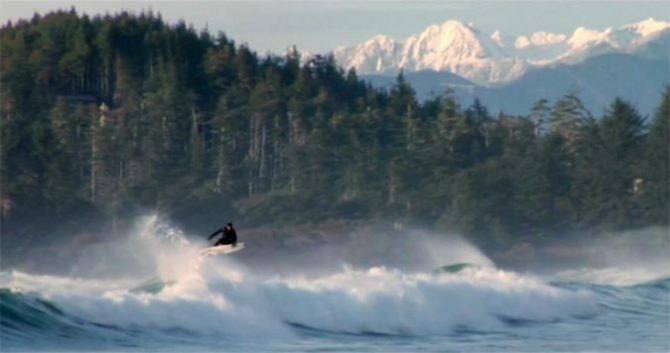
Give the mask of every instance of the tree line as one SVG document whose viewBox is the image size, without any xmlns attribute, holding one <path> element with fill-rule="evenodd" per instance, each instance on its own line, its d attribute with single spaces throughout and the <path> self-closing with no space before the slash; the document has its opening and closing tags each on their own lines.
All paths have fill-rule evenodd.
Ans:
<svg viewBox="0 0 670 353">
<path fill-rule="evenodd" d="M 462 232 L 482 243 L 502 245 L 520 237 L 549 237 L 571 232 L 617 230 L 668 223 L 668 130 L 670 89 L 659 87 L 659 110 L 651 117 L 640 116 L 632 103 L 617 99 L 597 117 L 584 108 L 577 93 L 569 92 L 556 102 L 538 101 L 524 117 L 489 112 L 478 100 L 465 107 L 448 92 L 421 102 L 400 73 L 390 90 L 377 89 L 357 77 L 355 71 L 343 71 L 329 55 L 302 60 L 294 47 L 282 56 L 262 56 L 220 33 L 198 32 L 184 23 L 166 24 L 158 13 L 146 12 L 87 17 L 71 9 L 1 26 L 1 197 L 3 232 L 8 234 L 39 219 L 76 223 L 84 214 L 115 221 L 142 209 L 157 209 L 194 221 L 216 214 L 242 220 L 246 225 L 317 222 L 328 219 L 384 219 Z"/>
</svg>

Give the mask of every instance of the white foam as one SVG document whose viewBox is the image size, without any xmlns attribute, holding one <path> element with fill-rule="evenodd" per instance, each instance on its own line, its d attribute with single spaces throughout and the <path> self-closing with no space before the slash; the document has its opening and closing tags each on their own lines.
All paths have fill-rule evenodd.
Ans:
<svg viewBox="0 0 670 353">
<path fill-rule="evenodd" d="M 118 290 L 90 291 L 88 286 L 70 287 L 68 279 L 48 279 L 52 288 L 40 293 L 46 298 L 52 300 L 67 312 L 93 322 L 110 325 L 168 329 L 177 327 L 202 333 L 244 335 L 254 332 L 270 336 L 289 334 L 288 323 L 331 331 L 356 333 L 367 332 L 426 335 L 448 333 L 456 327 L 493 328 L 501 326 L 500 317 L 522 320 L 548 321 L 594 312 L 594 303 L 589 294 L 569 291 L 549 286 L 537 279 L 490 268 L 469 269 L 457 274 L 404 273 L 400 271 L 383 268 L 372 268 L 365 271 L 346 269 L 336 274 L 318 278 L 259 278 L 238 269 L 222 275 L 220 267 L 212 270 L 202 269 L 201 275 L 183 278 L 156 295 Z M 231 262 L 225 268 L 235 268 Z M 22 278 L 30 275 L 14 275 Z"/>
<path fill-rule="evenodd" d="M 592 302 L 587 294 L 563 291 L 545 284 L 537 280 L 490 268 L 471 269 L 458 274 L 409 274 L 382 268 L 374 268 L 367 271 L 347 271 L 331 276 L 314 280 L 290 279 L 278 279 L 262 286 L 267 296 L 279 312 L 279 316 L 290 322 L 321 329 L 345 332 L 366 332 L 413 334 L 444 334 L 458 326 L 467 326 L 475 328 L 498 326 L 502 317 L 524 320 L 552 320 L 593 311 Z"/>
<path fill-rule="evenodd" d="M 591 294 L 555 288 L 534 277 L 524 276 L 487 266 L 468 268 L 458 273 L 409 272 L 385 267 L 354 269 L 346 267 L 332 274 L 308 277 L 299 274 L 267 277 L 249 271 L 227 256 L 201 260 L 197 255 L 198 246 L 184 242 L 164 241 L 153 233 L 153 226 L 137 233 L 142 235 L 132 242 L 135 251 L 153 262 L 161 278 L 175 282 L 156 294 L 130 292 L 128 280 L 107 280 L 31 275 L 18 272 L 4 273 L 0 277 L 1 287 L 33 292 L 52 301 L 66 312 L 96 323 L 126 327 L 169 329 L 178 328 L 206 334 L 244 336 L 251 338 L 291 335 L 293 331 L 287 323 L 331 331 L 355 333 L 367 332 L 422 335 L 447 334 L 457 327 L 488 328 L 504 325 L 499 318 L 548 321 L 595 312 L 596 307 Z M 436 249 L 438 258 L 444 256 L 440 249 Z"/>
</svg>

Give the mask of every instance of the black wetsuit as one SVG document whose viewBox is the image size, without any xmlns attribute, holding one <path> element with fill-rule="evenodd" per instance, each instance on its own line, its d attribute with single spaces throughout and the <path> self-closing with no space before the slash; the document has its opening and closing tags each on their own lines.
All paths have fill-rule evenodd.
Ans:
<svg viewBox="0 0 670 353">
<path fill-rule="evenodd" d="M 221 228 L 216 231 L 207 238 L 210 240 L 221 232 L 222 236 L 213 246 L 226 245 L 232 244 L 234 248 L 237 242 L 237 237 L 235 229 L 231 226 L 228 226 Z"/>
</svg>

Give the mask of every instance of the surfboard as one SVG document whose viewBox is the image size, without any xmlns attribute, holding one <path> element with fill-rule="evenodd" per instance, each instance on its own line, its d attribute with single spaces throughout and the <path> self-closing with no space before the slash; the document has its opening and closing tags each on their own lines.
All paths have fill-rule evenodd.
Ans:
<svg viewBox="0 0 670 353">
<path fill-rule="evenodd" d="M 207 248 L 202 250 L 200 254 L 201 256 L 205 256 L 226 255 L 231 254 L 241 250 L 245 247 L 245 243 L 237 243 L 235 247 L 231 245 L 221 245 Z"/>
<path fill-rule="evenodd" d="M 475 264 L 467 263 L 456 263 L 454 264 L 453 264 L 442 266 L 433 270 L 433 272 L 438 273 L 457 273 L 470 268 L 476 269 L 482 267 L 480 266 Z"/>
<path fill-rule="evenodd" d="M 145 281 L 133 288 L 129 290 L 132 293 L 140 293 L 157 294 L 163 290 L 163 289 L 176 283 L 176 280 L 164 280 L 159 277 L 154 277 Z"/>
</svg>

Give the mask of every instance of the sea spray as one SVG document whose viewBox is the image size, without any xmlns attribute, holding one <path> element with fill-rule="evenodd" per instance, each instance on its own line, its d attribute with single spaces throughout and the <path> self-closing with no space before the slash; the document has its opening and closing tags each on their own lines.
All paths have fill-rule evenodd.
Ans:
<svg viewBox="0 0 670 353">
<path fill-rule="evenodd" d="M 380 334 L 390 337 L 428 337 L 433 341 L 441 337 L 461 337 L 464 332 L 478 332 L 476 340 L 503 333 L 538 340 L 561 327 L 575 327 L 583 335 L 589 334 L 591 326 L 606 327 L 615 332 L 628 321 L 644 319 L 650 332 L 657 332 L 669 310 L 661 295 L 667 292 L 667 281 L 638 288 L 601 287 L 573 282 L 552 284 L 537 277 L 499 269 L 483 260 L 476 266 L 466 266 L 454 272 L 435 272 L 431 267 L 421 270 L 382 266 L 344 266 L 323 274 L 300 272 L 276 274 L 254 271 L 231 255 L 202 259 L 196 254 L 203 244 L 178 240 L 184 236 L 163 237 L 164 232 L 179 234 L 178 230 L 149 218 L 124 246 L 142 256 L 154 271 L 152 275 L 166 284 L 155 292 L 132 290 L 138 283 L 131 274 L 125 274 L 115 279 L 107 277 L 40 276 L 19 272 L 3 272 L 0 276 L 0 286 L 3 290 L 3 314 L 9 304 L 22 308 L 16 318 L 3 317 L 3 341 L 14 347 L 38 347 L 37 341 L 69 349 L 78 344 L 93 348 L 103 344 L 115 349 L 134 345 L 143 349 L 178 347 L 188 350 L 209 350 L 242 342 L 258 345 L 248 351 L 270 350 L 278 342 L 294 342 L 304 338 L 306 334 L 318 337 L 374 337 Z M 48 328 L 34 316 L 29 312 L 48 313 Z M 466 247 L 460 253 L 473 260 L 477 251 Z M 437 262 L 441 262 L 445 253 L 438 251 Z M 662 347 L 662 342 L 655 340 L 652 347 Z M 61 332 L 80 332 L 62 337 Z M 536 345 L 539 350 L 546 350 L 548 346 Z M 459 254 L 448 254 L 447 259 Z"/>
<path fill-rule="evenodd" d="M 129 327 L 160 331 L 174 329 L 217 335 L 236 335 L 252 331 L 266 335 L 285 334 L 288 329 L 286 323 L 332 332 L 431 335 L 447 334 L 459 327 L 486 329 L 498 328 L 508 320 L 547 322 L 595 312 L 590 294 L 555 288 L 535 279 L 491 268 L 482 268 L 463 271 L 457 274 L 409 273 L 381 268 L 372 268 L 365 271 L 351 270 L 319 278 L 259 278 L 235 269 L 231 261 L 225 267 L 233 269 L 224 275 L 218 266 L 211 270 L 203 268 L 200 276 L 191 276 L 177 281 L 157 294 L 135 293 L 125 290 L 113 290 L 91 293 L 82 286 L 75 288 L 52 283 L 52 290 L 40 294 L 66 312 L 88 322 L 119 327 Z M 15 287 L 10 278 L 10 283 L 3 283 L 3 287 Z"/>
</svg>

